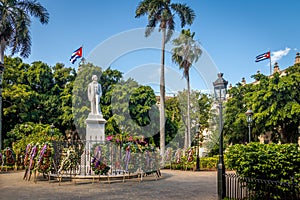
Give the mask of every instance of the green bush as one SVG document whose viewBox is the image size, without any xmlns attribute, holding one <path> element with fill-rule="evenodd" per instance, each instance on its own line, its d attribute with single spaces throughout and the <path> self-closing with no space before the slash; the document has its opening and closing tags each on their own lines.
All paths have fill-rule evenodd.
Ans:
<svg viewBox="0 0 300 200">
<path fill-rule="evenodd" d="M 200 169 L 215 170 L 217 167 L 217 165 L 219 158 L 218 156 L 214 156 L 212 157 L 202 157 L 200 160 Z"/>
<path fill-rule="evenodd" d="M 240 175 L 244 177 L 249 177 L 253 178 L 270 180 L 286 182 L 290 182 L 292 177 L 294 177 L 296 182 L 299 182 L 300 178 L 300 155 L 297 144 L 269 144 L 249 143 L 251 144 L 243 145 L 240 144 L 232 146 L 228 148 L 226 154 L 227 168 L 230 168 L 236 171 Z"/>
</svg>

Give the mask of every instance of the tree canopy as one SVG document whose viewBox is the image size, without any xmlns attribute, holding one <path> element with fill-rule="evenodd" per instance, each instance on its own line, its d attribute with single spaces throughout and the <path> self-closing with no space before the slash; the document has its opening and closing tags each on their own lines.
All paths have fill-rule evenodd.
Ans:
<svg viewBox="0 0 300 200">
<path fill-rule="evenodd" d="M 254 113 L 252 127 L 252 136 L 256 141 L 258 136 L 267 132 L 270 132 L 272 137 L 272 141 L 286 143 L 296 142 L 299 135 L 298 131 L 298 127 L 300 123 L 300 94 L 298 89 L 300 81 L 300 65 L 297 64 L 288 68 L 281 73 L 277 72 L 270 77 L 259 74 L 251 76 L 257 80 L 254 83 L 245 85 L 239 84 L 229 90 L 230 97 L 226 103 L 225 126 L 225 133 L 230 142 L 235 143 L 245 143 L 247 136 L 247 125 L 245 113 L 247 109 L 252 109 Z"/>
</svg>

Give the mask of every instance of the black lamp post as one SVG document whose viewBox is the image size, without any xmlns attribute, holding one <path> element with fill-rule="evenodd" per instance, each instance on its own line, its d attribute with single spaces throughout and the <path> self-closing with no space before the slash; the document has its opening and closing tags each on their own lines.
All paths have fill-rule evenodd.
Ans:
<svg viewBox="0 0 300 200">
<path fill-rule="evenodd" d="M 218 73 L 218 79 L 214 82 L 213 83 L 215 96 L 216 100 L 219 104 L 219 118 L 220 116 L 219 123 L 220 142 L 219 145 L 219 157 L 217 179 L 218 185 L 217 183 L 218 189 L 218 196 L 219 200 L 224 198 L 226 193 L 225 174 L 225 168 L 223 156 L 223 129 L 222 110 L 222 104 L 223 102 L 226 98 L 227 86 L 228 82 L 224 79 L 223 78 L 223 73 Z"/>
<path fill-rule="evenodd" d="M 196 126 L 197 140 L 196 139 L 197 143 L 197 151 L 196 166 L 196 170 L 194 171 L 200 171 L 200 160 L 199 153 L 200 147 L 199 149 L 200 138 L 201 140 L 200 136 L 199 125 Z"/>
<path fill-rule="evenodd" d="M 251 124 L 253 120 L 253 111 L 249 109 L 245 114 L 246 114 L 247 124 L 248 122 L 249 136 L 249 144 L 251 141 Z"/>
</svg>

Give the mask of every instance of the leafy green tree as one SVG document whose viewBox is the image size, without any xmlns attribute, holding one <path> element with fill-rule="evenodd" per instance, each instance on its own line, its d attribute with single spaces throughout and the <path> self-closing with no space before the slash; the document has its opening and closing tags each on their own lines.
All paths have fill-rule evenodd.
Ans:
<svg viewBox="0 0 300 200">
<path fill-rule="evenodd" d="M 245 85 L 237 84 L 237 86 L 230 89 L 229 92 L 230 97 L 226 103 L 224 133 L 230 143 L 243 143 L 246 141 L 248 131 L 245 113 L 247 109 L 252 109 L 254 113 L 252 127 L 252 139 L 255 135 L 254 141 L 258 139 L 256 137 L 267 132 L 272 132 L 272 141 L 275 142 L 280 141 L 283 143 L 297 142 L 297 138 L 299 137 L 298 128 L 300 121 L 299 117 L 300 111 L 300 95 L 299 91 L 300 69 L 299 64 L 297 64 L 288 68 L 284 71 L 285 75 L 282 75 L 277 72 L 270 77 L 260 74 L 256 74 L 252 76 L 256 81 L 255 83 Z"/>
<path fill-rule="evenodd" d="M 198 130 L 202 135 L 205 130 L 209 129 L 212 124 L 210 123 L 212 122 L 214 117 L 215 117 L 215 111 L 212 106 L 213 106 L 213 101 L 214 101 L 211 95 L 199 92 L 196 97 L 199 109 L 197 121 L 198 126 Z"/>
<path fill-rule="evenodd" d="M 186 90 L 183 91 L 178 93 L 177 97 L 172 98 L 168 100 L 167 112 L 167 116 L 176 127 L 175 132 L 175 136 L 173 132 L 173 134 L 169 134 L 172 138 L 172 146 L 176 148 L 180 148 L 184 147 L 184 142 L 183 138 L 184 138 L 187 132 L 187 107 L 186 107 L 188 91 Z M 212 103 L 213 101 L 210 95 L 196 91 L 191 90 L 191 94 L 190 103 L 191 101 L 190 114 L 192 123 L 192 129 L 195 131 L 191 134 L 192 138 L 195 138 L 197 132 L 200 131 L 201 134 L 205 129 L 209 128 L 209 123 L 212 113 Z"/>
<path fill-rule="evenodd" d="M 31 45 L 31 40 L 30 33 L 29 29 L 31 24 L 31 16 L 38 18 L 41 23 L 44 24 L 48 23 L 49 15 L 46 9 L 39 3 L 35 1 L 29 0 L 0 0 L 0 111 L 2 111 L 2 82 L 4 67 L 4 53 L 8 46 L 10 48 L 12 55 L 19 52 L 22 57 L 27 57 L 30 55 Z M 0 150 L 2 147 L 2 113 L 0 113 Z"/>
<path fill-rule="evenodd" d="M 247 105 L 249 102 L 245 96 L 248 93 L 252 91 L 253 85 L 250 84 L 246 85 L 242 85 L 240 82 L 233 87 L 228 90 L 229 96 L 230 96 L 227 100 L 225 105 L 224 120 L 224 132 L 225 140 L 227 140 L 229 144 L 230 143 L 236 144 L 237 143 L 244 143 L 248 141 L 248 130 L 247 126 L 246 115 L 245 114 L 248 108 Z M 249 105 L 249 109 L 253 109 L 250 107 Z M 253 128 L 252 132 L 255 131 Z M 254 128 L 253 124 L 252 125 Z"/>
<path fill-rule="evenodd" d="M 182 140 L 179 140 L 175 139 L 175 141 L 174 142 L 174 138 L 180 138 L 178 136 L 178 130 L 181 122 L 181 118 L 179 106 L 178 97 L 176 96 L 169 98 L 166 101 L 166 126 L 165 132 L 166 134 L 166 144 L 167 146 L 171 146 L 175 148 L 180 147 L 178 146 L 183 146 Z M 153 137 L 157 145 L 159 146 L 159 143 L 156 142 L 159 141 L 159 136 L 157 135 Z"/>
<path fill-rule="evenodd" d="M 166 100 L 166 112 L 167 118 L 168 116 L 171 120 L 173 122 L 177 124 L 179 124 L 180 120 L 181 120 L 181 116 L 180 112 L 178 96 L 173 96 L 175 97 L 172 97 Z"/>
<path fill-rule="evenodd" d="M 140 86 L 138 87 L 132 91 L 129 102 L 129 109 L 131 118 L 140 126 L 146 126 L 150 124 L 151 122 L 151 117 L 149 116 L 149 112 L 151 108 L 156 102 L 156 98 L 153 89 L 149 86 Z"/>
<path fill-rule="evenodd" d="M 175 14 L 179 16 L 181 24 L 183 28 L 186 24 L 191 25 L 195 17 L 194 11 L 185 4 L 175 3 L 171 3 L 171 0 L 142 0 L 138 5 L 136 9 L 136 18 L 146 15 L 148 16 L 148 22 L 147 27 L 145 32 L 145 36 L 148 37 L 154 30 L 158 23 L 159 25 L 159 30 L 162 31 L 162 51 L 161 62 L 160 85 L 160 147 L 161 153 L 163 156 L 165 149 L 165 88 L 165 74 L 164 70 L 165 60 L 165 45 L 170 39 L 173 33 L 175 26 Z"/>
<path fill-rule="evenodd" d="M 138 135 L 142 135 L 146 138 L 152 137 L 153 135 L 157 134 L 159 130 L 157 129 L 158 125 L 156 122 L 158 119 L 157 114 L 158 110 L 155 104 L 156 100 L 154 92 L 152 88 L 148 86 L 144 86 L 140 85 L 135 81 L 131 79 L 125 80 L 127 81 L 122 80 L 117 84 L 115 84 L 113 88 L 110 92 L 112 97 L 111 101 L 112 115 L 113 113 L 112 120 L 116 123 L 112 123 L 117 126 L 111 134 L 121 133 L 123 134 Z"/>
<path fill-rule="evenodd" d="M 183 75 L 185 78 L 187 82 L 187 108 L 187 131 L 185 139 L 185 148 L 186 148 L 190 147 L 191 143 L 191 132 L 190 111 L 190 77 L 189 72 L 190 68 L 195 61 L 196 63 L 202 53 L 202 51 L 199 46 L 194 39 L 195 32 L 191 33 L 189 28 L 187 31 L 183 29 L 180 34 L 178 38 L 174 39 L 173 42 L 174 47 L 172 50 L 172 61 L 178 64 L 179 68 L 183 70 Z"/>
<path fill-rule="evenodd" d="M 62 135 L 59 129 L 55 128 L 51 131 L 51 126 L 48 124 L 37 124 L 30 122 L 27 123 L 19 124 L 14 127 L 8 134 L 9 136 L 14 137 L 16 142 L 13 143 L 12 148 L 13 146 L 13 151 L 18 155 L 24 155 L 26 148 L 26 146 L 30 143 L 35 144 L 40 143 L 38 144 L 42 144 L 46 142 L 51 142 L 49 141 L 53 140 L 57 141 L 62 139 Z"/>
<path fill-rule="evenodd" d="M 53 74 L 54 85 L 51 90 L 51 97 L 48 102 L 50 107 L 47 111 L 47 113 L 51 113 L 51 116 L 46 117 L 49 119 L 48 124 L 53 124 L 63 132 L 67 130 L 74 130 L 75 128 L 73 119 L 72 108 L 72 92 L 75 79 L 77 75 L 76 70 L 70 67 L 66 68 L 63 64 L 58 63 L 52 68 Z M 58 103 L 54 106 L 53 103 Z"/>
<path fill-rule="evenodd" d="M 3 95 L 3 122 L 7 125 L 3 129 L 3 133 L 7 133 L 9 131 L 17 124 L 31 121 L 34 122 L 39 122 L 39 112 L 37 108 L 39 100 L 38 99 L 38 92 L 32 91 L 28 85 L 20 84 L 15 84 L 8 87 L 4 88 Z"/>
<path fill-rule="evenodd" d="M 111 104 L 112 92 L 110 92 L 114 87 L 115 84 L 119 83 L 122 77 L 122 73 L 121 72 L 117 70 L 112 70 L 110 67 L 103 71 L 101 78 L 100 76 L 100 81 L 102 88 L 103 98 L 101 98 L 102 113 L 105 119 L 109 119 L 113 115 L 112 113 Z"/>
<path fill-rule="evenodd" d="M 254 87 L 254 91 L 245 96 L 250 100 L 249 104 L 253 108 L 255 124 L 261 127 L 265 127 L 264 131 L 272 131 L 274 140 L 277 135 L 282 143 L 286 143 L 297 142 L 299 135 L 298 131 L 298 127 L 300 123 L 300 93 L 298 89 L 300 85 L 300 64 L 295 65 L 290 67 L 285 70 L 286 75 L 281 76 L 278 72 L 274 73 L 273 76 L 260 81 L 259 84 L 252 86 Z"/>
<path fill-rule="evenodd" d="M 3 121 L 6 125 L 3 130 L 3 136 L 11 142 L 5 142 L 6 145 L 11 143 L 15 137 L 6 135 L 17 125 L 29 122 L 48 124 L 53 124 L 63 132 L 68 129 L 74 129 L 72 112 L 72 96 L 71 94 L 74 80 L 76 76 L 76 72 L 71 68 L 65 68 L 62 64 L 58 64 L 52 69 L 47 64 L 40 62 L 35 62 L 30 65 L 23 63 L 20 58 L 5 57 L 5 62 L 7 63 L 6 72 L 4 75 L 3 90 Z"/>
</svg>

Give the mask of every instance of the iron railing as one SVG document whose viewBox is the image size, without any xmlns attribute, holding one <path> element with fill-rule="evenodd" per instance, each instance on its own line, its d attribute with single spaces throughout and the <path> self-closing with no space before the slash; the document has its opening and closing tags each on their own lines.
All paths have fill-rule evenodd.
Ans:
<svg viewBox="0 0 300 200">
<path fill-rule="evenodd" d="M 239 200 L 268 200 L 300 200 L 300 188 L 299 184 L 295 182 L 293 177 L 290 182 L 285 182 L 266 180 L 242 177 L 234 173 L 225 174 L 226 182 L 226 199 Z"/>
<path fill-rule="evenodd" d="M 158 151 L 156 149 L 140 151 L 138 148 L 134 151 L 127 152 L 121 145 L 116 145 L 111 142 L 100 143 L 97 141 L 85 140 L 87 141 L 65 142 L 67 141 L 53 141 L 52 144 L 54 151 L 54 157 L 53 155 L 54 164 L 53 173 L 64 171 L 68 174 L 79 175 L 92 175 L 94 174 L 92 166 L 91 166 L 94 160 L 101 160 L 101 164 L 107 165 L 110 169 L 107 174 L 112 175 L 116 175 L 126 173 L 133 173 L 137 171 L 141 171 L 146 174 L 148 173 L 157 171 L 160 168 L 159 155 Z M 68 169 L 70 170 L 62 170 L 67 167 L 62 166 L 66 163 L 68 164 L 73 163 Z M 72 150 L 75 154 L 72 156 L 66 152 Z M 100 147 L 101 151 L 100 153 L 95 152 L 97 147 Z M 68 154 L 70 158 L 66 158 Z"/>
</svg>

